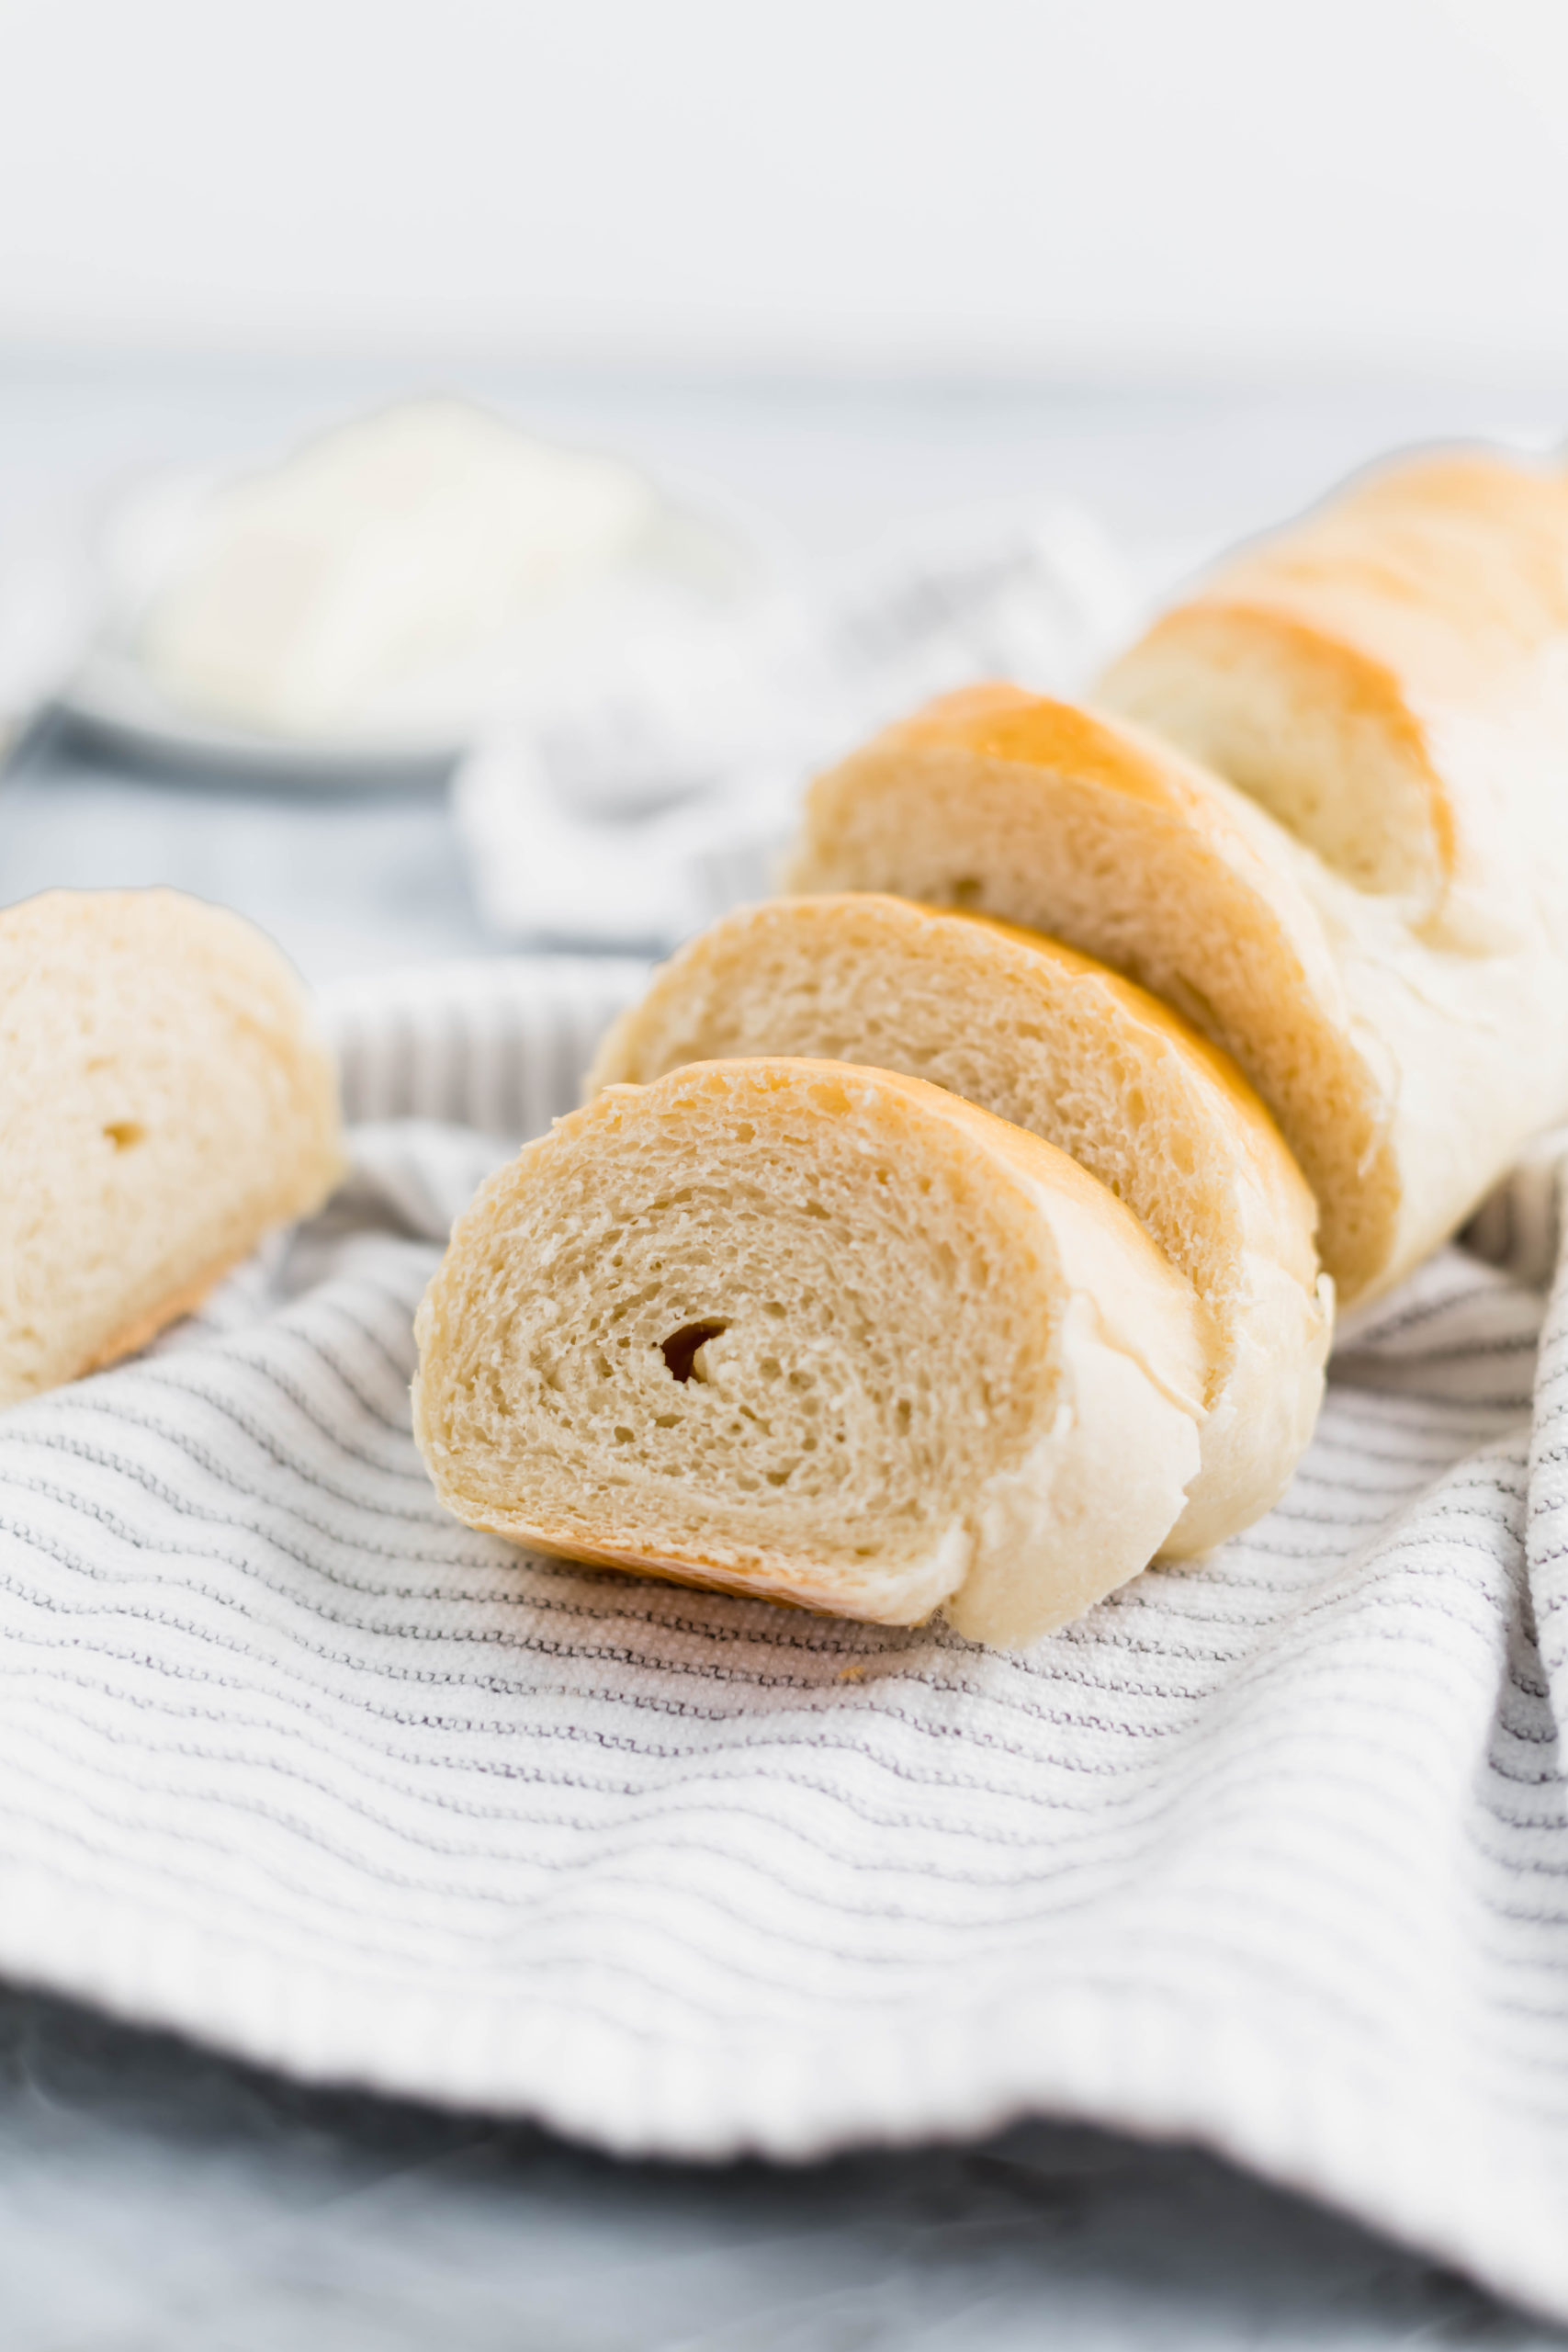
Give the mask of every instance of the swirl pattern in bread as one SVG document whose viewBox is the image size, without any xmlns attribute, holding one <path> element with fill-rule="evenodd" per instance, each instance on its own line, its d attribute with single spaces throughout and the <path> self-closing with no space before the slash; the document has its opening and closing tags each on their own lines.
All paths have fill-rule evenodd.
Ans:
<svg viewBox="0 0 1568 2352">
<path fill-rule="evenodd" d="M 1054 1148 L 921 1080 L 822 1061 L 764 1058 L 686 1066 L 643 1088 L 610 1087 L 489 1182 L 462 1220 L 419 1312 L 414 1430 L 442 1499 L 468 1524 L 582 1559 L 888 1623 L 916 1623 L 938 1609 L 976 1639 L 1018 1644 L 1066 1621 L 1147 1565 L 1179 1516 L 1197 1462 L 1207 1354 L 1202 1313 L 1191 1289 L 1110 1193 Z"/>
<path fill-rule="evenodd" d="M 777 900 L 730 914 L 679 953 L 608 1034 L 587 1080 L 589 1096 L 613 1082 L 646 1083 L 688 1062 L 763 1055 L 809 1056 L 877 1067 L 931 1080 L 1059 1147 L 1122 1199 L 1194 1288 L 1208 1315 L 1209 1358 L 1201 1465 L 1181 1521 L 1162 1547 L 1168 1555 L 1202 1552 L 1256 1520 L 1278 1498 L 1312 1432 L 1320 1402 L 1332 1313 L 1312 1244 L 1316 1205 L 1275 1127 L 1234 1066 L 1145 991 L 1040 934 L 885 896 L 851 894 Z"/>
<path fill-rule="evenodd" d="M 588 1557 L 897 1621 L 937 1605 L 984 1639 L 1029 1639 L 1121 1581 L 1138 1554 L 1200 1550 L 1267 1508 L 1311 1431 L 1329 1320 L 1314 1282 L 1311 1199 L 1324 1262 L 1347 1303 L 1376 1295 L 1454 1230 L 1532 1133 L 1568 1111 L 1568 482 L 1543 470 L 1472 454 L 1423 461 L 1367 483 L 1219 571 L 1111 668 L 1093 711 L 1002 684 L 962 690 L 885 731 L 814 784 L 788 878 L 795 900 L 732 917 L 680 956 L 609 1039 L 591 1080 L 608 1087 L 463 1228 L 424 1312 L 422 1437 L 444 1493 L 472 1521 Z M 841 1452 L 804 1449 L 794 1403 L 767 1403 L 788 1361 L 844 1431 Z M 1011 1258 L 1020 1171 L 1051 1236 Z M 916 1409 L 898 1365 L 919 1376 L 915 1450 L 889 1444 L 887 1410 Z M 1194 1396 L 1206 1417 L 1179 1503 L 1171 1487 Z M 1128 1443 L 1106 1450 L 1104 1401 L 1121 1380 Z M 773 1306 L 799 1355 L 760 1351 Z M 944 1318 L 956 1342 L 945 1399 L 935 1376 Z M 1137 1257 L 1115 1194 L 1160 1246 Z M 694 1332 L 689 1366 L 658 1377 Z M 818 1232 L 802 1204 L 832 1196 Z"/>
</svg>

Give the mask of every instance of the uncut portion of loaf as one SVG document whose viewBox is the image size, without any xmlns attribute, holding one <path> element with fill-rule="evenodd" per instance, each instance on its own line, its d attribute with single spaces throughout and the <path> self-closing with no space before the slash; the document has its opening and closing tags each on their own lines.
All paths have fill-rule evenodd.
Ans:
<svg viewBox="0 0 1568 2352">
<path fill-rule="evenodd" d="M 1140 982 L 1233 1057 L 1273 1114 L 1319 1203 L 1318 1249 L 1345 1303 L 1387 1288 L 1455 1227 L 1535 1128 L 1568 1110 L 1568 1024 L 1562 1022 L 1563 956 L 1539 922 L 1512 952 L 1481 956 L 1434 947 L 1413 929 L 1402 902 L 1362 890 L 1248 797 L 1129 723 L 998 684 L 953 694 L 886 731 L 813 785 L 789 879 L 796 891 L 883 890 L 992 914 L 1056 935 Z"/>
<path fill-rule="evenodd" d="M 1316 1207 L 1278 1131 L 1233 1065 L 1149 995 L 1071 949 L 1012 926 L 871 893 L 780 899 L 729 914 L 682 951 L 608 1033 L 586 1082 L 589 1098 L 611 1083 L 647 1083 L 689 1062 L 768 1055 L 807 1056 L 880 1067 L 939 1084 L 1061 1148 L 1122 1200 L 1193 1287 L 1207 1313 L 1209 1356 L 1200 1473 L 1166 1554 L 1201 1552 L 1255 1521 L 1280 1497 L 1316 1421 L 1332 1317 L 1312 1241 Z"/>
<path fill-rule="evenodd" d="M 95 893 L 53 892 L 0 911 L 0 1404 L 7 1404 L 130 1353 L 198 1300 L 269 1228 L 319 1206 L 341 1170 L 335 1074 L 295 974 L 270 943 L 242 919 L 167 889 Z"/>
<path fill-rule="evenodd" d="M 918 1623 L 938 1609 L 977 1640 L 1022 1643 L 1075 1615 L 1147 1565 L 1179 1515 L 1197 1461 L 1206 1347 L 1195 1295 L 1113 1196 L 1053 1148 L 920 1080 L 813 1060 L 757 1059 L 683 1067 L 645 1088 L 612 1087 L 491 1179 L 460 1222 L 418 1315 L 414 1431 L 443 1501 L 468 1524 L 585 1560 L 884 1623 Z"/>
<path fill-rule="evenodd" d="M 1096 688 L 1096 701 L 1145 724 L 1250 795 L 1360 890 L 1392 899 L 1427 944 L 1472 956 L 1513 952 L 1538 919 L 1561 932 L 1568 872 L 1568 476 L 1560 469 L 1472 450 L 1427 455 L 1363 477 L 1306 516 L 1227 560 L 1114 663 Z"/>
</svg>

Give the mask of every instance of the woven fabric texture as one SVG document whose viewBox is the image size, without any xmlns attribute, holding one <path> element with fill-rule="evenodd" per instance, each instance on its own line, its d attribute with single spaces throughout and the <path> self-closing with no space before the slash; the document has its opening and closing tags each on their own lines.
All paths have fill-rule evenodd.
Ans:
<svg viewBox="0 0 1568 2352">
<path fill-rule="evenodd" d="M 0 1416 L 0 1968 L 303 2075 L 535 2116 L 615 2150 L 804 2156 L 852 2143 L 975 2132 L 1032 2109 L 1201 2140 L 1568 2319 L 1568 1291 L 1555 1277 L 1556 1160 L 1540 1154 L 1456 1246 L 1345 1336 L 1318 1437 L 1282 1505 L 1201 1568 L 1152 1572 L 1025 1657 L 993 1655 L 942 1629 L 871 1629 L 531 1557 L 457 1526 L 437 1507 L 408 1433 L 412 1313 L 451 1220 L 483 1171 L 571 1101 L 593 1035 L 638 983 L 635 966 L 562 962 L 458 967 L 341 992 L 331 1004 L 355 1131 L 355 1175 L 323 1216 L 270 1247 L 149 1355 Z"/>
</svg>

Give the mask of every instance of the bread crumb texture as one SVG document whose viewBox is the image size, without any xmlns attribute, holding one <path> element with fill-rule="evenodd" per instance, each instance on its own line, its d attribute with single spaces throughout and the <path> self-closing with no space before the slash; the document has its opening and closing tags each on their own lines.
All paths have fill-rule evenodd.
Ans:
<svg viewBox="0 0 1568 2352">
<path fill-rule="evenodd" d="M 1130 1216 L 1060 1153 L 918 1080 L 786 1057 L 689 1066 L 645 1088 L 612 1087 L 492 1180 L 463 1219 L 420 1311 L 414 1429 L 443 1498 L 468 1523 L 582 1558 L 885 1623 L 919 1623 L 939 1607 L 982 1640 L 1025 1641 L 1142 1569 L 1178 1519 L 1196 1463 L 1205 1365 L 1201 1309 Z"/>
<path fill-rule="evenodd" d="M 646 1083 L 690 1061 L 768 1055 L 828 1057 L 921 1077 L 1053 1143 L 1111 1189 L 1190 1283 L 1206 1311 L 1209 1351 L 1202 1469 L 1172 1549 L 1201 1551 L 1253 1521 L 1278 1498 L 1312 1432 L 1333 1317 L 1312 1242 L 1316 1205 L 1279 1132 L 1233 1064 L 1147 993 L 1067 947 L 1010 925 L 874 893 L 779 899 L 728 915 L 676 956 L 608 1034 L 588 1079 L 589 1096 L 610 1082 Z"/>
<path fill-rule="evenodd" d="M 242 919 L 175 892 L 49 893 L 0 912 L 0 1404 L 8 1404 L 128 1353 L 195 1304 L 268 1229 L 317 1207 L 341 1171 L 335 1069 L 314 1029 L 304 990 L 280 953 Z"/>
<path fill-rule="evenodd" d="M 1567 798 L 1511 860 L 1499 846 L 1485 883 L 1450 901 L 1438 925 L 1427 897 L 1364 888 L 1253 798 L 1126 721 L 998 685 L 956 693 L 878 737 L 813 784 L 788 879 L 796 892 L 882 891 L 991 915 L 1057 937 L 1126 976 L 1170 1006 L 1234 1060 L 1277 1123 L 1319 1204 L 1318 1250 L 1346 1305 L 1386 1291 L 1461 1223 L 1533 1133 L 1568 1113 L 1568 1030 L 1559 1012 L 1568 976 L 1561 910 L 1568 892 Z M 1568 732 L 1568 705 L 1553 728 L 1514 730 L 1535 748 L 1513 778 L 1521 803 L 1550 737 L 1559 775 Z"/>
</svg>

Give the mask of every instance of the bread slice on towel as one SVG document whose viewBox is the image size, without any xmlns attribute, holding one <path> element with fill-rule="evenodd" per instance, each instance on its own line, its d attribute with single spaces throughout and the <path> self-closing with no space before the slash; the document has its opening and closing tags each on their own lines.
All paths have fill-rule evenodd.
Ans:
<svg viewBox="0 0 1568 2352">
<path fill-rule="evenodd" d="M 1332 1317 L 1312 1241 L 1316 1204 L 1277 1130 L 1234 1065 L 1147 993 L 1072 950 L 1022 929 L 879 894 L 778 899 L 728 915 L 682 951 L 608 1033 L 588 1078 L 589 1096 L 613 1082 L 646 1083 L 688 1062 L 761 1055 L 810 1056 L 878 1067 L 931 1080 L 1056 1145 L 1117 1194 L 1190 1282 L 1207 1313 L 1209 1351 L 1200 1474 L 1167 1554 L 1202 1552 L 1258 1519 L 1280 1495 L 1315 1424 Z"/>
<path fill-rule="evenodd" d="M 644 1088 L 611 1087 L 491 1180 L 460 1221 L 418 1316 L 414 1431 L 443 1501 L 468 1524 L 583 1560 L 887 1623 L 916 1623 L 941 1608 L 962 1632 L 987 1642 L 1021 1644 L 1077 1615 L 1147 1565 L 1178 1521 L 1197 1462 L 1207 1347 L 1196 1295 L 1111 1194 L 1055 1148 L 921 1080 L 834 1063 L 781 1057 L 686 1066 Z"/>
<path fill-rule="evenodd" d="M 1536 1128 L 1568 1113 L 1568 964 L 1542 921 L 1533 920 L 1510 949 L 1483 954 L 1436 946 L 1413 925 L 1404 901 L 1362 889 L 1244 794 L 1133 724 L 1002 685 L 961 690 L 886 731 L 813 785 L 788 880 L 796 891 L 882 890 L 986 912 L 1056 935 L 1142 983 L 1232 1056 L 1272 1113 L 1319 1203 L 1318 1249 L 1345 1304 L 1385 1289 L 1461 1222 Z"/>
<path fill-rule="evenodd" d="M 0 1406 L 131 1353 L 199 1299 L 271 1227 L 318 1207 L 341 1170 L 335 1070 L 314 1030 L 305 991 L 278 950 L 239 917 L 167 889 L 50 893 L 0 911 Z"/>
</svg>

